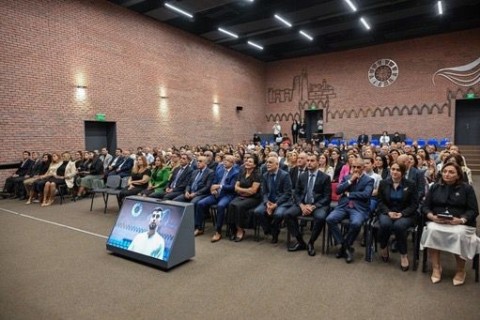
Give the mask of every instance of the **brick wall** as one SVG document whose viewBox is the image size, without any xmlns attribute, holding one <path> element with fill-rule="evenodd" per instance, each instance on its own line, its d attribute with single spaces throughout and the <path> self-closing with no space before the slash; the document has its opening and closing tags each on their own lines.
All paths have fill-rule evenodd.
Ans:
<svg viewBox="0 0 480 320">
<path fill-rule="evenodd" d="M 450 100 L 450 116 L 448 112 L 449 99 L 447 97 L 449 91 L 455 92 L 459 89 L 464 92 L 469 88 L 462 88 L 441 77 L 435 77 L 436 86 L 432 82 L 432 76 L 438 69 L 464 65 L 473 61 L 480 57 L 480 29 L 471 30 L 398 42 L 341 52 L 276 62 L 267 64 L 266 89 L 267 99 L 265 112 L 270 118 L 263 127 L 263 131 L 270 132 L 275 116 L 283 116 L 282 126 L 289 134 L 292 116 L 299 112 L 303 118 L 303 110 L 298 106 L 305 104 L 310 106 L 316 99 L 305 99 L 306 93 L 313 89 L 304 87 L 303 100 L 299 89 L 303 86 L 294 86 L 294 77 L 301 75 L 303 70 L 308 77 L 308 84 L 322 84 L 324 80 L 331 89 L 327 106 L 329 116 L 324 125 L 324 132 L 343 132 L 348 137 L 357 137 L 363 130 L 368 134 L 380 133 L 384 130 L 404 132 L 411 138 L 447 137 L 452 139 L 454 132 L 455 98 Z M 396 81 L 388 87 L 378 88 L 370 84 L 366 73 L 375 61 L 383 58 L 393 59 L 399 67 L 399 75 Z M 293 93 L 291 101 L 273 102 L 269 99 L 269 89 L 297 89 Z M 334 112 L 353 111 L 361 114 L 357 116 L 331 117 Z M 378 111 L 374 118 L 372 113 L 377 107 L 382 111 L 389 108 L 382 118 Z M 480 84 L 473 88 L 479 93 Z M 400 111 L 403 106 L 407 106 L 400 116 Z M 301 77 L 297 77 L 297 84 L 301 81 Z M 444 112 L 439 113 L 435 105 Z M 394 111 L 392 117 L 388 110 Z M 427 109 L 433 109 L 430 115 Z M 417 112 L 425 105 L 422 112 Z M 396 105 L 400 110 L 393 110 Z M 365 116 L 358 111 L 365 111 Z M 326 100 L 326 96 L 318 100 Z"/>
<path fill-rule="evenodd" d="M 117 146 L 127 148 L 141 145 L 164 146 L 185 144 L 226 143 L 248 139 L 260 128 L 264 114 L 264 64 L 120 7 L 105 1 L 65 1 L 9 0 L 0 2 L 1 19 L 0 30 L 1 43 L 0 68 L 0 128 L 2 135 L 0 146 L 0 163 L 9 162 L 20 157 L 22 150 L 57 151 L 83 149 L 85 145 L 84 120 L 94 120 L 95 113 L 106 113 L 106 120 L 117 122 Z M 77 85 L 86 86 L 84 100 L 77 98 Z M 236 105 L 244 106 L 243 111 L 237 112 Z"/>
</svg>

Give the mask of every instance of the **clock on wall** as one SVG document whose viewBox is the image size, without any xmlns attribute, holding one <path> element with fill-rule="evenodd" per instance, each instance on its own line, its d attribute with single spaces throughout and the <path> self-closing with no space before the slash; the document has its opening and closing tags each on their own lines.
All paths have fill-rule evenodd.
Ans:
<svg viewBox="0 0 480 320">
<path fill-rule="evenodd" d="M 388 86 L 394 82 L 397 78 L 399 74 L 399 70 L 397 64 L 393 60 L 387 59 L 379 59 L 370 66 L 368 73 L 368 78 L 371 84 L 377 87 L 384 87 Z"/>
</svg>

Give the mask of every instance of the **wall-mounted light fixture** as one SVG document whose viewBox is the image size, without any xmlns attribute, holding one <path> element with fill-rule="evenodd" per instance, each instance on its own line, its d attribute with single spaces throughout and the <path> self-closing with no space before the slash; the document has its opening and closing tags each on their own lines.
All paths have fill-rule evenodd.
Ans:
<svg viewBox="0 0 480 320">
<path fill-rule="evenodd" d="M 76 88 L 76 100 L 81 101 L 85 100 L 86 96 L 86 92 L 87 86 L 81 85 L 77 85 Z"/>
</svg>

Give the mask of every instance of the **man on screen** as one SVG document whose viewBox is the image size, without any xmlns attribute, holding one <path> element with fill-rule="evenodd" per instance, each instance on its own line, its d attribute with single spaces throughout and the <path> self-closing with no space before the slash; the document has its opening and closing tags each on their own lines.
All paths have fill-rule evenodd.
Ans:
<svg viewBox="0 0 480 320">
<path fill-rule="evenodd" d="M 128 250 L 153 257 L 159 259 L 163 259 L 164 252 L 165 246 L 165 241 L 161 235 L 156 231 L 163 217 L 164 213 L 162 208 L 156 207 L 152 213 L 149 223 L 149 230 L 145 232 L 136 235 L 133 240 L 131 244 L 129 245 Z"/>
</svg>

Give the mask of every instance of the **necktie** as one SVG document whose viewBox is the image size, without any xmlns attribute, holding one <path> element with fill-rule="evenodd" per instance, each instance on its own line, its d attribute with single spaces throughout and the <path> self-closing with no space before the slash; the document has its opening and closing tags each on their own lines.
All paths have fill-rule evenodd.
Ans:
<svg viewBox="0 0 480 320">
<path fill-rule="evenodd" d="M 192 187 L 192 191 L 195 192 L 197 191 L 198 186 L 198 182 L 200 179 L 203 173 L 203 170 L 201 170 L 201 172 L 200 170 L 194 180 Z"/>
<path fill-rule="evenodd" d="M 303 169 L 299 169 L 298 172 L 297 180 L 299 178 L 300 176 L 304 171 Z"/>
<path fill-rule="evenodd" d="M 314 178 L 314 174 L 311 173 L 309 176 L 309 180 L 308 181 L 306 197 L 305 198 L 306 204 L 312 204 L 314 201 L 313 194 Z"/>
<path fill-rule="evenodd" d="M 176 184 L 179 178 L 183 172 L 183 168 L 180 168 L 176 176 L 175 177 L 174 181 L 172 185 L 172 188 L 175 188 L 176 186 Z"/>
</svg>

